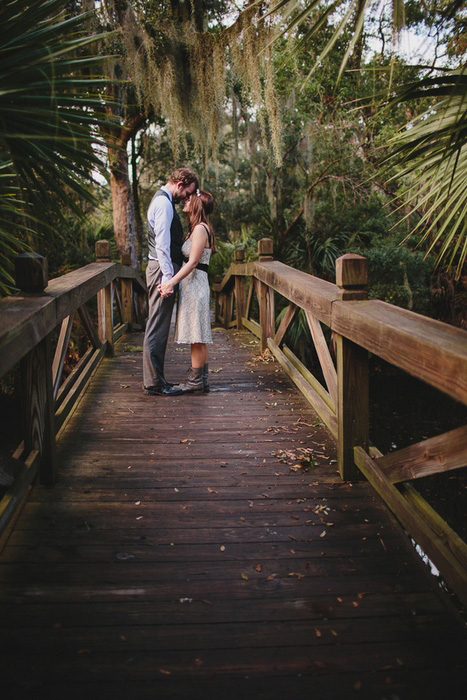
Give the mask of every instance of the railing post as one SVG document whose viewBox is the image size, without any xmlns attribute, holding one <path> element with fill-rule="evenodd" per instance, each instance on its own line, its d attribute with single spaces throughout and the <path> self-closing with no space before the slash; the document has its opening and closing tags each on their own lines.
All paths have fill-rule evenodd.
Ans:
<svg viewBox="0 0 467 700">
<path fill-rule="evenodd" d="M 237 327 L 238 330 L 243 329 L 242 319 L 245 315 L 246 301 L 246 278 L 242 275 L 236 275 L 235 280 L 236 315 Z M 238 263 L 240 264 L 244 262 L 244 247 L 239 247 L 234 252 L 234 263 Z"/>
<path fill-rule="evenodd" d="M 215 291 L 215 322 L 222 322 L 221 318 L 222 308 L 222 292 Z M 216 275 L 214 279 L 214 284 L 217 285 L 221 283 L 222 279 L 222 275 Z"/>
<path fill-rule="evenodd" d="M 113 330 L 113 300 L 112 285 L 111 283 L 97 293 L 98 327 L 98 333 L 101 343 L 107 342 L 106 354 L 112 357 L 114 353 Z M 110 243 L 104 239 L 96 242 L 95 246 L 96 262 L 110 262 Z"/>
<path fill-rule="evenodd" d="M 53 396 L 52 359 L 50 335 L 43 338 L 20 362 L 22 415 L 25 455 L 36 449 L 40 455 L 40 481 L 45 484 L 52 484 L 56 479 L 57 473 L 54 412 L 55 404 Z M 15 259 L 15 282 L 22 292 L 29 294 L 42 294 L 48 283 L 47 266 L 47 259 L 35 253 L 24 253 Z"/>
<path fill-rule="evenodd" d="M 132 302 L 133 290 L 133 286 L 132 279 L 121 278 L 121 292 L 122 314 L 122 322 L 128 324 L 128 331 L 131 332 L 133 320 L 133 306 Z M 121 254 L 121 264 L 127 266 L 131 267 L 131 254 L 127 253 Z"/>
<path fill-rule="evenodd" d="M 362 477 L 354 462 L 353 451 L 354 446 L 362 446 L 367 452 L 368 446 L 369 417 L 368 356 L 368 351 L 336 333 L 338 397 L 338 467 L 342 480 L 353 480 Z M 361 255 L 346 254 L 336 260 L 336 283 L 340 290 L 340 297 L 343 301 L 362 300 L 367 299 L 368 269 L 368 260 Z"/>
<path fill-rule="evenodd" d="M 262 352 L 268 348 L 267 339 L 274 336 L 274 325 L 275 321 L 274 310 L 274 290 L 266 284 L 260 281 L 259 284 L 259 305 L 261 333 L 261 346 Z M 263 238 L 258 241 L 258 248 L 259 262 L 273 261 L 273 240 L 269 238 Z"/>
</svg>

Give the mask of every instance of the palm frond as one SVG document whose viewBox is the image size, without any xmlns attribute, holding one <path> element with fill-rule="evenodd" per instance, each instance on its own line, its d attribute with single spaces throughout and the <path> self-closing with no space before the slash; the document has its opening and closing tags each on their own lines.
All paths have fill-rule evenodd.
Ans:
<svg viewBox="0 0 467 700">
<path fill-rule="evenodd" d="M 439 248 L 437 262 L 445 261 L 450 265 L 456 264 L 457 277 L 461 274 L 467 255 L 467 67 L 437 77 L 427 78 L 417 83 L 405 86 L 395 95 L 392 101 L 411 100 L 426 96 L 436 99 L 431 108 L 404 127 L 393 139 L 393 151 L 385 164 L 399 167 L 399 172 L 391 178 L 411 178 L 411 184 L 405 193 L 405 203 L 410 206 L 411 213 L 419 214 L 419 221 L 409 235 L 423 231 L 421 243 L 427 243 L 428 251 Z"/>
<path fill-rule="evenodd" d="M 81 212 L 75 203 L 77 197 L 90 203 L 94 199 L 88 184 L 92 181 L 94 172 L 105 170 L 96 148 L 103 145 L 98 133 L 98 125 L 106 123 L 105 114 L 104 85 L 109 83 L 95 72 L 105 57 L 89 53 L 89 45 L 109 35 L 88 36 L 84 21 L 92 12 L 73 17 L 65 15 L 65 0 L 30 3 L 25 0 L 5 0 L 0 6 L 0 254 L 6 259 L 25 246 L 23 233 L 29 231 L 33 219 L 45 221 L 64 208 L 72 208 L 78 216 Z M 0 274 L 3 280 L 11 281 L 10 269 L 0 261 Z"/>
</svg>

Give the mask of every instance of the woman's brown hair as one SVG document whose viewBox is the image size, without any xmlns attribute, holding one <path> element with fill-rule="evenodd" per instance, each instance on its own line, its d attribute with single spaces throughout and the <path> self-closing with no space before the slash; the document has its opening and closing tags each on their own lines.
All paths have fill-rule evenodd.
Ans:
<svg viewBox="0 0 467 700">
<path fill-rule="evenodd" d="M 213 253 L 215 252 L 215 237 L 213 229 L 208 218 L 214 209 L 214 201 L 212 195 L 206 191 L 198 190 L 190 196 L 190 211 L 188 212 L 189 220 L 189 231 L 187 237 L 188 239 L 197 224 L 204 224 L 208 230 L 209 245 Z"/>
</svg>

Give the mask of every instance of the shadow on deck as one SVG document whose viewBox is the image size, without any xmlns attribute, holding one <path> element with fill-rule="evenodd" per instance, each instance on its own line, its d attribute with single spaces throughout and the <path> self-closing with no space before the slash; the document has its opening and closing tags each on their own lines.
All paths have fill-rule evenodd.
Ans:
<svg viewBox="0 0 467 700">
<path fill-rule="evenodd" d="M 55 487 L 34 486 L 0 557 L 0 624 L 2 628 L 1 677 L 6 699 L 37 697 L 77 699 L 114 698 L 234 699 L 282 700 L 286 693 L 298 699 L 366 698 L 373 700 L 463 698 L 465 690 L 465 639 L 462 622 L 410 545 L 402 530 L 366 483 L 342 483 L 337 472 L 334 445 L 313 412 L 276 363 L 261 361 L 257 344 L 248 333 L 216 331 L 210 366 L 212 393 L 168 398 L 145 397 L 141 391 L 141 334 L 123 338 L 117 346 L 117 358 L 103 363 L 58 443 L 60 480 Z M 188 350 L 171 348 L 166 368 L 169 379 L 182 379 L 188 364 Z M 297 467 L 302 457 L 310 459 L 308 465 Z"/>
</svg>

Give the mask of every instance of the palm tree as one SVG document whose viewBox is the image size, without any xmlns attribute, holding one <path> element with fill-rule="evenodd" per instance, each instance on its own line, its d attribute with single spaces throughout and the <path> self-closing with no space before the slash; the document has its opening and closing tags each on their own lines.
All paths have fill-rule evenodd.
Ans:
<svg viewBox="0 0 467 700">
<path fill-rule="evenodd" d="M 63 208 L 71 208 L 80 217 L 81 211 L 75 202 L 77 197 L 85 201 L 94 200 L 88 186 L 94 173 L 104 167 L 96 149 L 98 144 L 96 108 L 102 108 L 102 99 L 98 93 L 102 82 L 94 74 L 103 58 L 86 55 L 88 45 L 101 37 L 85 37 L 83 21 L 86 15 L 68 17 L 64 11 L 65 0 L 48 0 L 44 2 L 29 2 L 25 0 L 3 0 L 0 6 L 0 289 L 7 293 L 13 282 L 11 274 L 12 256 L 33 241 L 33 231 L 36 225 L 43 227 L 51 212 L 57 213 Z"/>
</svg>

